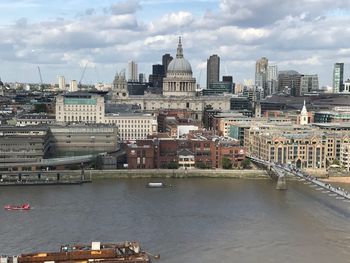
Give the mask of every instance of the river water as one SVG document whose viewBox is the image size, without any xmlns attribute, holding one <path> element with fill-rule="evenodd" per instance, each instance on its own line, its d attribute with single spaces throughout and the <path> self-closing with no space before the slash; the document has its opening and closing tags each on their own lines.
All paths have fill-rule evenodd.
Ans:
<svg viewBox="0 0 350 263">
<path fill-rule="evenodd" d="M 350 204 L 328 196 L 298 181 L 288 181 L 288 191 L 275 191 L 275 183 L 270 180 L 208 179 L 174 179 L 165 181 L 177 187 L 162 189 L 149 189 L 144 187 L 148 180 L 139 179 L 129 180 L 102 180 L 80 186 L 8 187 L 0 187 L 0 205 L 28 202 L 33 206 L 33 210 L 20 212 L 0 210 L 0 254 L 15 254 L 38 251 L 57 251 L 62 244 L 73 243 L 85 243 L 93 241 L 113 242 L 138 239 L 145 250 L 162 255 L 158 262 L 189 262 L 193 263 L 206 262 L 248 262 L 298 262 L 307 263 L 350 262 Z"/>
</svg>

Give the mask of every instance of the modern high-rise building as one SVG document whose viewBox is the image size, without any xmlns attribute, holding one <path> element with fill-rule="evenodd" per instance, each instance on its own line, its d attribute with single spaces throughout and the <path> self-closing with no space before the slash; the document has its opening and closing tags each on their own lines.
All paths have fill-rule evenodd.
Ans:
<svg viewBox="0 0 350 263">
<path fill-rule="evenodd" d="M 344 63 L 336 63 L 334 64 L 333 77 L 333 93 L 337 93 L 342 92 L 344 88 L 343 87 L 343 77 L 344 67 Z"/>
<path fill-rule="evenodd" d="M 269 95 L 276 94 L 278 91 L 278 69 L 277 65 L 269 65 L 267 69 L 267 95 Z"/>
<path fill-rule="evenodd" d="M 128 66 L 128 81 L 134 82 L 138 82 L 138 72 L 137 63 L 136 63 L 133 61 L 129 61 Z"/>
<path fill-rule="evenodd" d="M 318 76 L 317 74 L 313 75 L 302 75 L 301 78 L 300 91 L 301 95 L 303 95 L 309 92 L 318 90 L 319 89 L 319 85 Z"/>
<path fill-rule="evenodd" d="M 291 70 L 287 70 L 289 71 L 280 71 L 278 77 L 278 89 L 279 91 L 292 96 L 301 96 L 300 91 L 301 73 L 300 75 L 297 71 Z"/>
<path fill-rule="evenodd" d="M 262 88 L 265 96 L 268 95 L 267 87 L 267 83 L 268 65 L 268 60 L 266 57 L 262 57 L 262 58 L 256 61 L 255 81 L 255 86 Z"/>
<path fill-rule="evenodd" d="M 74 92 L 78 90 L 78 84 L 76 80 L 71 80 L 70 85 L 70 92 Z"/>
<path fill-rule="evenodd" d="M 167 71 L 169 63 L 173 60 L 173 58 L 170 54 L 166 53 L 168 54 L 164 54 L 162 57 L 162 64 L 164 71 L 164 76 L 166 76 Z"/>
<path fill-rule="evenodd" d="M 148 80 L 146 80 L 146 75 L 144 73 L 140 73 L 139 76 L 139 81 L 140 83 L 144 83 Z"/>
<path fill-rule="evenodd" d="M 207 89 L 209 89 L 211 84 L 219 81 L 220 71 L 220 58 L 218 55 L 214 54 L 215 55 L 210 56 L 208 60 L 207 61 Z"/>
<path fill-rule="evenodd" d="M 59 90 L 65 90 L 65 77 L 63 76 L 58 76 L 58 80 Z"/>
</svg>

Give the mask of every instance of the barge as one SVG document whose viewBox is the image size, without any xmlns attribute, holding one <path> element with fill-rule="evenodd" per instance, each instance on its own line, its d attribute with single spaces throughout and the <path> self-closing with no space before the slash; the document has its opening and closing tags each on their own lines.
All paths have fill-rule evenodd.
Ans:
<svg viewBox="0 0 350 263">
<path fill-rule="evenodd" d="M 41 252 L 26 254 L 22 254 L 18 256 L 11 257 L 5 256 L 1 256 L 0 263 L 48 263 L 46 262 L 55 263 L 70 263 L 95 262 L 114 263 L 118 262 L 131 263 L 152 263 L 152 258 L 159 259 L 159 255 L 155 256 L 141 249 L 139 243 L 135 241 L 131 242 L 127 241 L 126 242 L 116 243 L 107 243 L 93 242 L 87 245 L 79 244 L 61 246 L 60 252 Z"/>
</svg>

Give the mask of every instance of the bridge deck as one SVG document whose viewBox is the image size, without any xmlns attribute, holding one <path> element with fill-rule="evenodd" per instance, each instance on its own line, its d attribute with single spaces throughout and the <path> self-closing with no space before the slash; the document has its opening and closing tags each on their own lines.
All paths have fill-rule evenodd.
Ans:
<svg viewBox="0 0 350 263">
<path fill-rule="evenodd" d="M 345 199 L 350 200 L 350 193 L 347 191 L 339 187 L 335 187 L 328 183 L 323 182 L 317 179 L 317 178 L 307 174 L 297 169 L 292 166 L 288 166 L 279 164 L 272 163 L 264 160 L 259 159 L 255 157 L 249 156 L 249 158 L 253 161 L 264 165 L 270 167 L 275 171 L 277 172 L 278 176 L 279 176 L 284 173 L 280 172 L 283 171 L 291 174 L 299 178 L 315 185 L 327 191 L 331 192 L 336 195 L 334 196 L 339 196 L 338 199 Z"/>
</svg>

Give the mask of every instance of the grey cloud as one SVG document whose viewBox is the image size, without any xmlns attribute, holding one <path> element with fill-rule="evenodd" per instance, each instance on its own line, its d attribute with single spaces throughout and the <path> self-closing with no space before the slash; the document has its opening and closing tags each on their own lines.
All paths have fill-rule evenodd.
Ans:
<svg viewBox="0 0 350 263">
<path fill-rule="evenodd" d="M 126 1 L 119 2 L 112 5 L 107 9 L 105 9 L 105 12 L 108 12 L 114 15 L 129 14 L 130 14 L 134 13 L 140 9 L 141 9 L 141 7 L 138 0 L 124 0 Z"/>
</svg>

